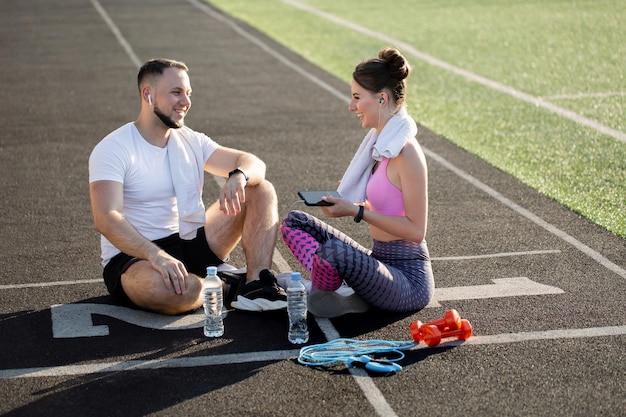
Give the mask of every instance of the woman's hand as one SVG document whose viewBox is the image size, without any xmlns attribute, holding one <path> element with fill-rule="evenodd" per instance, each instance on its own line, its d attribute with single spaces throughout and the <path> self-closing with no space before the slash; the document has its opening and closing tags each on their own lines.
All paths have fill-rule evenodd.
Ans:
<svg viewBox="0 0 626 417">
<path fill-rule="evenodd" d="M 347 200 L 340 198 L 326 196 L 321 198 L 331 204 L 331 206 L 320 206 L 323 212 L 329 217 L 334 218 L 348 216 L 352 217 L 356 216 L 359 210 L 359 206 Z"/>
</svg>

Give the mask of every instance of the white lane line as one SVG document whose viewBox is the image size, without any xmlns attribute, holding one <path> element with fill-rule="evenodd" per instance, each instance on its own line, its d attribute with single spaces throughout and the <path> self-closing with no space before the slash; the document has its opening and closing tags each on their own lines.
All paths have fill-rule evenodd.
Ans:
<svg viewBox="0 0 626 417">
<path fill-rule="evenodd" d="M 14 284 L 0 285 L 0 290 L 16 289 L 27 288 L 48 287 L 52 286 L 56 286 L 75 285 L 83 284 L 104 283 L 103 279 L 88 279 L 86 280 L 58 281 L 50 282 L 32 283 L 18 284 Z"/>
<path fill-rule="evenodd" d="M 214 366 L 245 363 L 278 361 L 297 358 L 300 353 L 298 349 L 231 354 L 149 360 L 136 360 L 88 363 L 73 365 L 7 369 L 0 370 L 0 379 L 53 377 L 69 376 L 113 372 L 195 367 Z M 417 345 L 409 350 L 432 349 L 444 348 L 454 346 L 463 347 L 547 340 L 608 337 L 626 336 L 626 325 L 540 331 L 498 334 L 494 335 L 474 335 L 466 341 L 455 341 L 445 342 L 434 347 L 428 347 L 423 344 Z M 328 319 L 319 319 L 323 322 Z"/>
<path fill-rule="evenodd" d="M 563 294 L 563 290 L 557 287 L 547 285 L 535 282 L 526 277 L 511 277 L 507 278 L 496 278 L 492 279 L 493 284 L 436 288 L 433 298 L 425 308 L 441 307 L 441 301 L 465 300 L 476 299 L 490 299 L 504 297 L 518 297 L 536 295 Z"/>
<path fill-rule="evenodd" d="M 447 261 L 451 260 L 455 261 L 460 260 L 488 259 L 491 258 L 507 257 L 522 256 L 533 255 L 556 254 L 562 252 L 559 250 L 536 250 L 532 251 L 512 252 L 493 253 L 493 254 L 474 255 L 460 256 L 436 257 L 432 257 L 431 260 L 434 261 Z"/>
<path fill-rule="evenodd" d="M 610 92 L 588 93 L 581 93 L 583 92 L 572 94 L 564 94 L 558 95 L 544 96 L 543 98 L 547 99 L 562 100 L 570 100 L 592 98 L 598 97 L 602 98 L 607 97 L 626 96 L 626 92 L 616 91 L 618 92 Z"/>
<path fill-rule="evenodd" d="M 351 101 L 346 95 L 338 91 L 334 88 L 307 71 L 273 49 L 258 38 L 242 29 L 239 25 L 230 18 L 216 12 L 205 4 L 197 0 L 186 0 L 191 4 L 209 16 L 225 24 L 242 37 L 248 40 L 259 47 L 259 48 L 275 58 L 280 62 L 306 78 L 340 100 L 347 104 Z"/>
<path fill-rule="evenodd" d="M 397 415 L 393 409 L 386 400 L 385 396 L 382 393 L 377 387 L 365 369 L 355 368 L 349 368 L 350 373 L 365 395 L 371 405 L 379 416 L 388 417 L 397 417 Z"/>
<path fill-rule="evenodd" d="M 293 0 L 282 0 L 287 4 L 323 18 L 344 27 L 393 45 L 429 64 L 440 68 L 497 91 L 511 96 L 517 99 L 545 109 L 560 116 L 571 120 L 581 125 L 588 127 L 626 143 L 626 133 L 617 130 L 554 104 L 541 97 L 537 97 L 492 80 L 455 66 L 418 50 L 411 45 L 378 32 L 364 27 L 339 17 Z"/>
<path fill-rule="evenodd" d="M 520 206 L 500 193 L 464 171 L 458 168 L 437 154 L 424 148 L 424 152 L 431 158 L 475 187 L 483 191 L 504 205 L 510 208 L 524 217 L 553 234 L 562 240 L 568 243 L 606 268 L 626 279 L 626 270 L 608 259 L 598 252 L 547 222 L 528 210 Z"/>
<path fill-rule="evenodd" d="M 211 366 L 270 361 L 277 361 L 297 357 L 300 350 L 283 350 L 279 351 L 262 351 L 251 353 L 230 354 L 166 359 L 146 360 L 137 360 L 91 363 L 72 365 L 15 369 L 0 370 L 0 379 L 31 377 L 52 377 L 114 372 L 158 369 L 173 368 L 181 368 Z"/>
<path fill-rule="evenodd" d="M 561 250 L 533 250 L 535 251 L 512 252 L 507 252 L 490 254 L 458 256 L 440 257 L 434 257 L 430 259 L 433 261 L 450 261 L 467 260 L 508 257 L 534 255 L 553 254 L 561 253 Z M 85 280 L 78 280 L 60 281 L 33 283 L 17 284 L 10 284 L 0 285 L 0 290 L 5 290 L 27 288 L 58 286 L 103 283 L 103 279 L 87 279 Z M 280 272 L 288 272 L 290 268 L 289 264 L 278 250 L 275 250 L 273 260 Z"/>
<path fill-rule="evenodd" d="M 197 328 L 203 327 L 204 313 L 201 308 L 190 314 L 178 316 L 168 316 L 116 305 L 89 303 L 74 303 L 70 304 L 55 304 L 50 307 L 53 338 L 73 338 L 109 336 L 109 326 L 105 324 L 95 324 L 93 320 L 94 315 L 104 316 L 145 328 L 160 330 L 177 330 Z M 445 301 L 528 296 L 560 294 L 565 292 L 560 288 L 535 282 L 526 277 L 509 277 L 505 278 L 493 278 L 491 284 L 435 288 L 434 296 L 425 308 L 432 308 L 441 307 L 441 302 Z M 329 321 L 318 319 L 318 324 L 329 341 L 340 337 Z M 279 285 L 283 283 L 283 279 L 279 276 Z M 305 285 L 310 286 L 310 281 Z"/>
<path fill-rule="evenodd" d="M 115 36 L 119 43 L 126 52 L 135 66 L 138 68 L 141 66 L 141 62 L 135 53 L 131 46 L 121 33 L 119 29 L 115 24 L 103 7 L 101 5 L 98 0 L 90 0 L 95 9 L 96 9 L 110 29 Z"/>
<path fill-rule="evenodd" d="M 526 332 L 514 333 L 509 333 L 494 335 L 489 335 L 472 337 L 466 341 L 467 344 L 476 345 L 498 344 L 511 343 L 516 343 L 528 341 L 562 339 L 589 338 L 626 335 L 626 325 L 620 326 L 613 326 L 573 329 L 566 329 Z"/>
</svg>

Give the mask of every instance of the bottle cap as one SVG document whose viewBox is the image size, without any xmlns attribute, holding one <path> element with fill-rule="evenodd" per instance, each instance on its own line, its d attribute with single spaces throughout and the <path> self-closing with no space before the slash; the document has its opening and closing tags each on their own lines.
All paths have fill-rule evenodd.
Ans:
<svg viewBox="0 0 626 417">
<path fill-rule="evenodd" d="M 208 277 L 210 275 L 216 275 L 217 273 L 217 267 L 213 266 L 210 266 L 206 269 Z"/>
<path fill-rule="evenodd" d="M 301 273 L 299 272 L 292 272 L 291 275 L 291 279 L 294 280 L 301 280 Z"/>
</svg>

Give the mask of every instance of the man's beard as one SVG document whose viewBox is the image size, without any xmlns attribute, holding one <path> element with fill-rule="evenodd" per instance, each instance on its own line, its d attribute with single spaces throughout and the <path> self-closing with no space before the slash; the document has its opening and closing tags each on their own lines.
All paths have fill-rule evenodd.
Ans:
<svg viewBox="0 0 626 417">
<path fill-rule="evenodd" d="M 184 119 L 183 119 L 179 122 L 174 121 L 170 117 L 166 115 L 155 105 L 153 111 L 162 122 L 164 124 L 169 128 L 176 129 L 178 129 L 184 126 Z"/>
</svg>

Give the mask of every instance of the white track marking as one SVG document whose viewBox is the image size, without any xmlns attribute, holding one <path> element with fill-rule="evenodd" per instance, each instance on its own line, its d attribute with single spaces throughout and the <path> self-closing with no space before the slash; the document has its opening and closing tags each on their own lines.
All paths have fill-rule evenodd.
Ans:
<svg viewBox="0 0 626 417">
<path fill-rule="evenodd" d="M 200 309 L 193 313 L 180 316 L 168 316 L 116 305 L 88 303 L 57 304 L 50 307 L 53 338 L 71 338 L 109 336 L 109 329 L 108 325 L 94 325 L 92 315 L 98 315 L 110 317 L 141 327 L 160 330 L 179 330 L 197 328 L 201 328 L 204 320 L 204 312 Z M 563 289 L 535 282 L 525 277 L 491 279 L 494 284 L 435 288 L 433 299 L 426 307 L 432 308 L 441 306 L 440 302 L 445 301 L 526 296 L 556 294 L 563 294 Z M 330 322 L 323 322 L 326 327 L 322 329 L 330 341 L 339 336 Z M 318 326 L 322 327 L 322 322 L 318 322 Z"/>
<path fill-rule="evenodd" d="M 444 257 L 432 257 L 431 261 L 455 261 L 506 257 L 549 254 L 556 254 L 562 252 L 559 250 L 535 250 L 533 251 L 511 252 L 477 255 L 454 256 Z M 79 280 L 61 281 L 19 284 L 10 284 L 0 285 L 0 290 L 43 287 L 88 284 L 99 284 L 103 283 L 103 279 L 88 279 L 84 280 Z M 277 249 L 274 254 L 273 261 L 276 265 L 278 270 L 282 272 L 286 272 L 290 270 L 290 266 Z"/>
<path fill-rule="evenodd" d="M 141 66 L 141 62 L 135 53 L 131 46 L 121 33 L 121 32 L 118 28 L 105 10 L 101 5 L 98 0 L 90 0 L 92 4 L 101 16 L 102 18 L 109 27 L 111 31 L 115 36 L 119 43 L 125 51 L 130 58 L 133 64 L 138 68 Z"/>
<path fill-rule="evenodd" d="M 345 95 L 307 71 L 273 49 L 258 38 L 244 30 L 231 19 L 221 14 L 217 13 L 203 2 L 196 0 L 186 0 L 192 5 L 211 17 L 227 25 L 238 34 L 251 42 L 286 66 L 292 69 L 340 100 L 347 104 L 351 101 Z"/>
<path fill-rule="evenodd" d="M 607 97 L 626 96 L 626 92 L 614 92 L 592 93 L 584 93 L 580 93 L 572 94 L 566 94 L 546 96 L 542 97 L 545 99 L 564 100 L 571 100 L 591 98 L 598 97 L 602 98 Z"/>
<path fill-rule="evenodd" d="M 605 257 L 598 252 L 547 222 L 528 210 L 520 206 L 500 193 L 464 171 L 458 168 L 437 154 L 425 148 L 423 148 L 426 155 L 435 160 L 440 164 L 477 188 L 483 191 L 498 201 L 556 236 L 562 240 L 568 243 L 606 268 L 626 279 L 626 270 Z"/>
<path fill-rule="evenodd" d="M 496 298 L 507 297 L 516 297 L 536 295 L 561 294 L 565 292 L 559 288 L 534 282 L 526 277 L 515 277 L 511 278 L 504 278 L 492 279 L 493 284 L 435 288 L 435 292 L 433 298 L 426 307 L 441 307 L 440 301 L 446 301 L 476 299 Z"/>
<path fill-rule="evenodd" d="M 566 329 L 526 332 L 498 334 L 498 335 L 473 336 L 464 343 L 474 345 L 501 344 L 506 343 L 517 343 L 527 341 L 560 339 L 583 338 L 589 338 L 626 335 L 626 325 L 620 326 L 612 326 L 588 328 L 576 329 Z"/>
<path fill-rule="evenodd" d="M 86 280 L 58 281 L 50 282 L 31 283 L 21 284 L 14 284 L 0 285 L 0 290 L 14 289 L 27 288 L 48 287 L 53 286 L 60 286 L 73 285 L 84 284 L 103 283 L 103 279 L 88 279 Z"/>
<path fill-rule="evenodd" d="M 522 256 L 533 255 L 556 254 L 562 252 L 559 250 L 536 250 L 532 251 L 510 252 L 495 253 L 493 254 L 473 255 L 459 256 L 437 257 L 432 257 L 430 261 L 452 261 L 465 260 L 484 259 L 506 257 Z"/>
<path fill-rule="evenodd" d="M 592 128 L 601 133 L 612 137 L 626 143 L 626 133 L 614 129 L 564 108 L 558 106 L 542 98 L 531 95 L 515 89 L 511 87 L 455 66 L 418 50 L 411 45 L 378 32 L 364 27 L 339 17 L 293 0 L 282 0 L 287 4 L 323 18 L 339 25 L 387 43 L 395 45 L 404 51 L 427 63 L 463 77 L 468 80 L 472 81 L 513 97 L 517 99 L 545 109 L 560 116 L 571 120 L 581 125 Z"/>
<path fill-rule="evenodd" d="M 137 360 L 91 363 L 76 365 L 0 370 L 0 379 L 4 379 L 24 377 L 51 377 L 81 375 L 99 373 L 155 369 L 209 366 L 284 360 L 298 356 L 300 350 L 284 350 L 280 351 L 260 351 L 252 353 L 218 355 L 150 360 Z"/>
<path fill-rule="evenodd" d="M 83 364 L 46 367 L 6 369 L 0 371 L 0 379 L 5 379 L 31 377 L 54 377 L 113 372 L 172 368 L 178 368 L 225 365 L 239 363 L 250 363 L 268 361 L 279 361 L 298 357 L 299 349 L 286 350 L 263 351 L 247 353 L 217 355 L 149 360 L 136 360 L 88 363 Z M 601 337 L 617 337 L 626 335 L 626 325 L 613 326 L 512 333 L 478 336 L 473 336 L 465 341 L 456 341 L 446 342 L 434 347 L 428 347 L 423 344 L 417 345 L 410 350 L 449 348 L 454 346 L 468 348 L 473 346 L 560 339 L 596 338 Z"/>
</svg>

